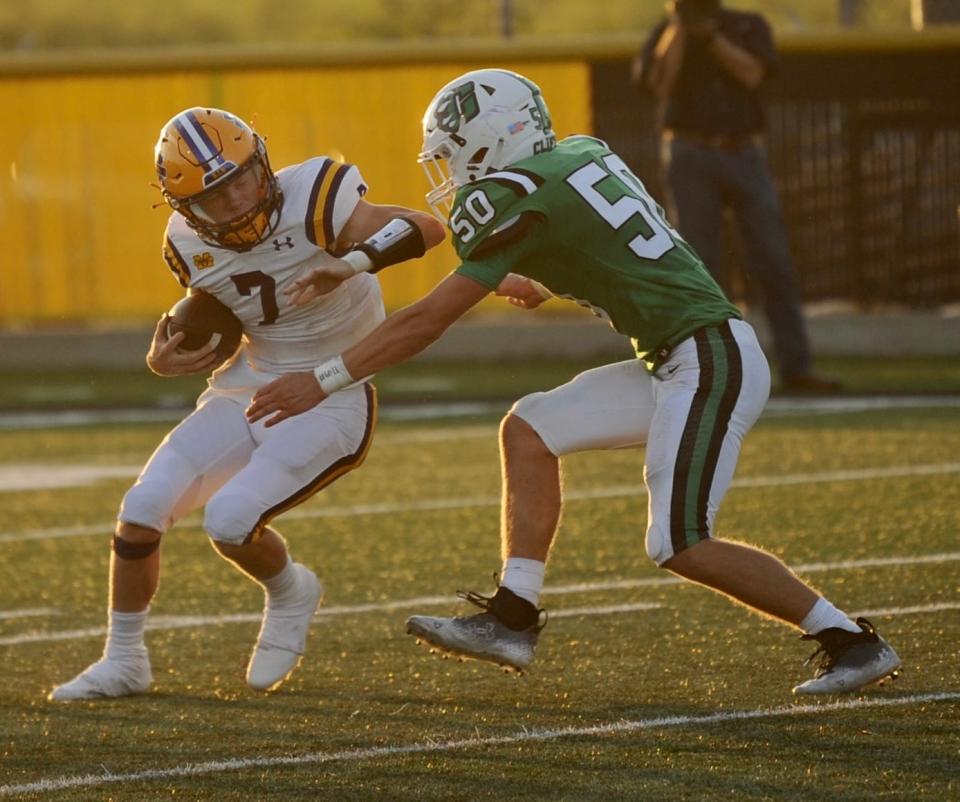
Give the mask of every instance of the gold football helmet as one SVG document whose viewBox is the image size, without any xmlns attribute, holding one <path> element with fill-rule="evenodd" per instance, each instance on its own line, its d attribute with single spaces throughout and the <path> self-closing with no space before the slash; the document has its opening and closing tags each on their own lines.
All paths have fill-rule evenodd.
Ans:
<svg viewBox="0 0 960 802">
<path fill-rule="evenodd" d="M 196 107 L 179 113 L 164 125 L 155 148 L 155 164 L 164 199 L 206 243 L 235 251 L 247 251 L 263 241 L 278 225 L 283 196 L 269 162 L 263 140 L 246 124 L 234 115 L 219 109 Z"/>
</svg>

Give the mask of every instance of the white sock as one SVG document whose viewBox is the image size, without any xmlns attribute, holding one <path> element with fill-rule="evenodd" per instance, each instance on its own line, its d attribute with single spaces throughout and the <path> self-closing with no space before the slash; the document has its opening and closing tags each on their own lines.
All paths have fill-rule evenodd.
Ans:
<svg viewBox="0 0 960 802">
<path fill-rule="evenodd" d="M 516 595 L 528 601 L 535 606 L 539 603 L 539 597 L 544 583 L 545 569 L 545 563 L 540 561 L 522 558 L 507 558 L 503 564 L 500 579 L 500 585 L 506 587 Z"/>
<path fill-rule="evenodd" d="M 299 600 L 300 590 L 298 575 L 294 568 L 294 563 L 288 555 L 284 568 L 277 574 L 265 580 L 260 580 L 265 589 L 269 603 L 273 606 L 287 606 L 295 603 Z"/>
<path fill-rule="evenodd" d="M 806 634 L 816 634 L 826 629 L 834 627 L 857 633 L 861 632 L 861 628 L 845 614 L 824 598 L 820 597 L 799 625 Z"/>
<path fill-rule="evenodd" d="M 110 610 L 107 639 L 103 655 L 108 659 L 119 660 L 133 656 L 140 657 L 147 653 L 144 641 L 145 625 L 149 609 L 139 613 L 127 613 Z"/>
</svg>

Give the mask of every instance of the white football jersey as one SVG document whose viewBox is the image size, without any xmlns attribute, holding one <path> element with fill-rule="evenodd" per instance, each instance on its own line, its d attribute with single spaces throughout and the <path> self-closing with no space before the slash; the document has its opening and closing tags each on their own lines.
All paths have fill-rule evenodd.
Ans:
<svg viewBox="0 0 960 802">
<path fill-rule="evenodd" d="M 333 259 L 329 251 L 367 189 L 357 167 L 320 156 L 277 172 L 283 200 L 278 226 L 267 239 L 249 251 L 240 253 L 203 242 L 180 214 L 173 212 L 168 223 L 163 246 L 164 259 L 183 287 L 208 291 L 233 311 L 243 324 L 244 344 L 234 365 L 246 361 L 254 371 L 270 374 L 307 370 L 340 353 L 365 336 L 385 317 L 380 287 L 376 278 L 365 272 L 342 283 L 336 290 L 300 307 L 293 306 L 282 292 L 296 279 L 315 266 Z"/>
</svg>

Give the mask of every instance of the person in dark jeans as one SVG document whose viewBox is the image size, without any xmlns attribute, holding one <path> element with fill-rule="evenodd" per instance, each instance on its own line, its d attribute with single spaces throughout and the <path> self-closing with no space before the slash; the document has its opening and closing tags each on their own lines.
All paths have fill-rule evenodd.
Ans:
<svg viewBox="0 0 960 802">
<path fill-rule="evenodd" d="M 758 88 L 777 67 L 778 59 L 769 25 L 761 15 L 722 8 L 720 0 L 673 0 L 668 16 L 654 28 L 633 64 L 633 83 L 652 93 L 662 102 L 664 167 L 675 225 L 726 290 L 721 247 L 724 209 L 730 209 L 736 218 L 748 273 L 760 286 L 780 371 L 781 389 L 790 393 L 828 393 L 840 390 L 840 382 L 814 374 L 800 293 L 791 262 L 786 227 L 762 141 L 764 114 Z"/>
</svg>

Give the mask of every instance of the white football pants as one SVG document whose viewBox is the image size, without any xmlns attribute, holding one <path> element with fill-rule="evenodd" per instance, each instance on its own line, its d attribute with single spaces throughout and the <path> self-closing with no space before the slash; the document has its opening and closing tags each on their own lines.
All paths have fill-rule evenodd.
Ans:
<svg viewBox="0 0 960 802">
<path fill-rule="evenodd" d="M 314 408 L 266 429 L 262 420 L 250 425 L 244 414 L 253 392 L 207 390 L 199 399 L 197 409 L 168 434 L 147 463 L 136 482 L 123 499 L 118 520 L 164 532 L 179 519 L 198 508 L 205 507 L 204 528 L 214 541 L 240 545 L 255 539 L 273 517 L 302 502 L 363 462 L 371 442 L 376 420 L 376 393 L 371 383 L 338 391 Z"/>
<path fill-rule="evenodd" d="M 511 411 L 534 428 L 550 451 L 558 457 L 581 451 L 646 446 L 644 478 L 648 493 L 647 553 L 659 566 L 680 551 L 712 535 L 716 511 L 732 481 L 743 438 L 761 414 L 770 390 L 770 370 L 752 328 L 744 321 L 730 320 L 719 326 L 703 328 L 675 347 L 654 376 L 649 374 L 640 360 L 629 360 L 586 371 L 558 388 L 520 398 Z"/>
</svg>

